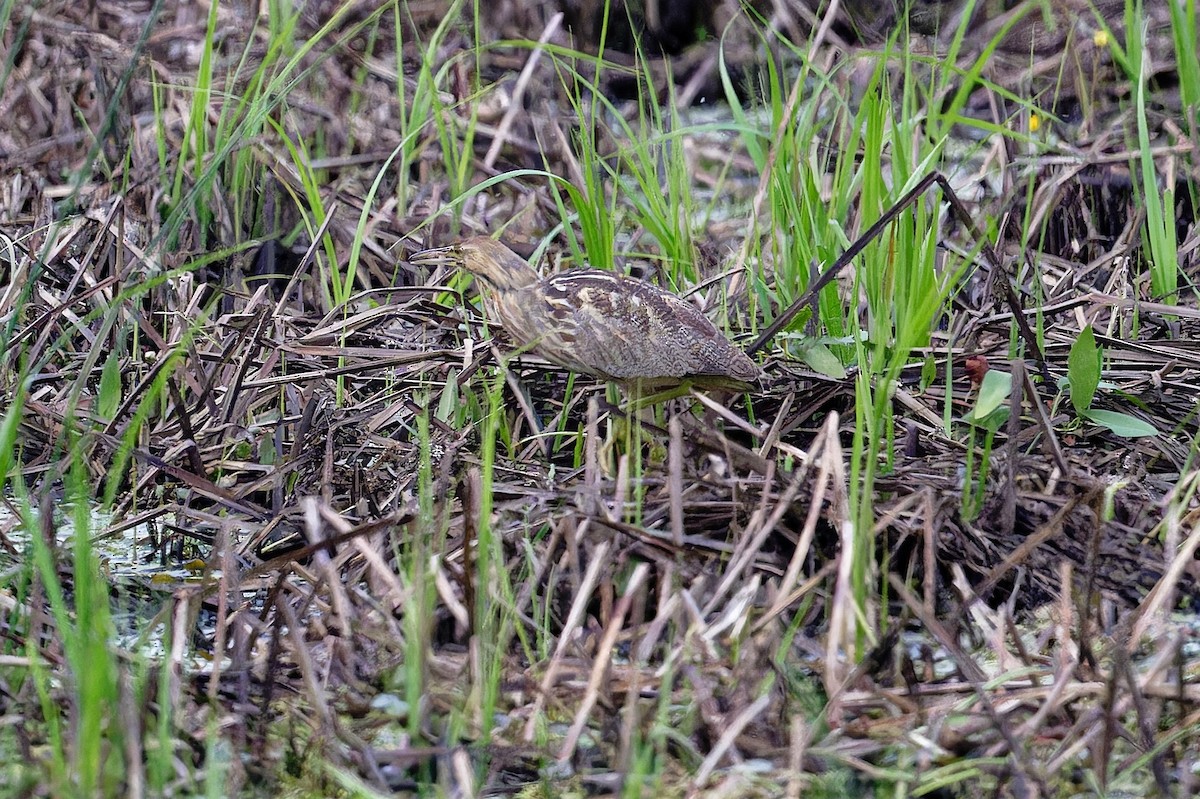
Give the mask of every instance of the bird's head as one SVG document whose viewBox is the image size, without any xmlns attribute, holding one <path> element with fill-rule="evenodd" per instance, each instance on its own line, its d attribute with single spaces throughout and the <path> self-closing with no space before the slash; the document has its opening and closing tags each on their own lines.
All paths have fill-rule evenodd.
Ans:
<svg viewBox="0 0 1200 799">
<path fill-rule="evenodd" d="M 414 264 L 452 264 L 468 271 L 484 280 L 490 288 L 503 292 L 527 287 L 539 281 L 537 273 L 526 261 L 502 243 L 480 235 L 446 247 L 425 250 L 414 254 L 408 259 Z"/>
</svg>

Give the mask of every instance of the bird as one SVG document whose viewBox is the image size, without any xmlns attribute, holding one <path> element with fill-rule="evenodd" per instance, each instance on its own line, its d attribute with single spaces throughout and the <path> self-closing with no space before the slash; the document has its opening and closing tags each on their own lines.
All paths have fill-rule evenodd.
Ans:
<svg viewBox="0 0 1200 799">
<path fill-rule="evenodd" d="M 640 388 L 691 385 L 746 389 L 757 383 L 762 373 L 752 359 L 732 344 L 697 307 L 647 281 L 593 268 L 577 268 L 543 277 L 524 259 L 498 240 L 480 235 L 448 246 L 416 252 L 408 260 L 415 265 L 453 265 L 471 273 L 483 283 L 484 311 L 491 324 L 498 323 L 516 345 L 570 371 Z"/>
</svg>

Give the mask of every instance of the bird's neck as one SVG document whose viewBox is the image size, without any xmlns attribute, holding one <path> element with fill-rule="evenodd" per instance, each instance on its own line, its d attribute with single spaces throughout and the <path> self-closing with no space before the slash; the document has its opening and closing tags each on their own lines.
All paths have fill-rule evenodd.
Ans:
<svg viewBox="0 0 1200 799">
<path fill-rule="evenodd" d="M 514 253 L 509 252 L 495 262 L 483 275 L 487 283 L 495 290 L 503 292 L 522 289 L 535 285 L 539 280 L 539 276 L 530 264 Z"/>
</svg>

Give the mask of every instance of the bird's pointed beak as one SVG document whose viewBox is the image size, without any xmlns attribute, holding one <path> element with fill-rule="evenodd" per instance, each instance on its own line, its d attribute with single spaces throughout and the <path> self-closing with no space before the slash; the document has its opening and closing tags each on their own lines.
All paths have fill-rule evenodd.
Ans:
<svg viewBox="0 0 1200 799">
<path fill-rule="evenodd" d="M 453 245 L 445 247 L 422 250 L 412 254 L 408 259 L 410 264 L 435 266 L 448 265 L 457 265 L 461 259 L 458 254 L 458 248 Z"/>
</svg>

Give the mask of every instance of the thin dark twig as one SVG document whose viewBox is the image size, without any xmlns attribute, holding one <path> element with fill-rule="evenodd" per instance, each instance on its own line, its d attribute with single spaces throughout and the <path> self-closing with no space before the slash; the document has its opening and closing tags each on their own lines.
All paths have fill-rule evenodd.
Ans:
<svg viewBox="0 0 1200 799">
<path fill-rule="evenodd" d="M 1022 337 L 1037 362 L 1044 377 L 1049 378 L 1046 362 L 1035 335 L 1024 315 L 1019 298 L 1002 269 L 999 256 L 980 231 L 965 206 L 957 196 L 946 177 L 940 172 L 934 171 L 928 174 L 883 213 L 833 264 L 820 274 L 808 289 L 773 320 L 759 337 L 747 349 L 748 354 L 755 353 L 773 339 L 802 309 L 813 305 L 820 292 L 893 221 L 922 194 L 935 183 L 943 190 L 955 215 L 980 246 L 992 269 L 993 279 L 1000 279 L 1004 288 L 1004 300 L 1009 306 Z"/>
<path fill-rule="evenodd" d="M 813 304 L 821 291 L 872 241 L 909 205 L 934 182 L 937 172 L 928 175 L 888 209 L 829 267 L 820 274 L 804 294 L 793 302 L 777 316 L 761 335 L 746 350 L 748 354 L 754 354 L 771 340 L 804 308 Z"/>
</svg>

